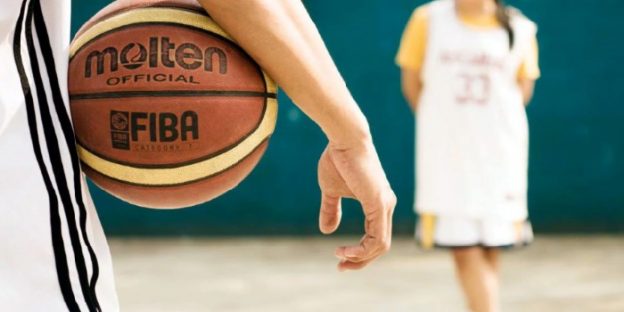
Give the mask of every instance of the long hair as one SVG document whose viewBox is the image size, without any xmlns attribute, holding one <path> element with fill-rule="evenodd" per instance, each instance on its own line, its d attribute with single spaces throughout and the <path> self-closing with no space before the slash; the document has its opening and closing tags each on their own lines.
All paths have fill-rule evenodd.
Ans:
<svg viewBox="0 0 624 312">
<path fill-rule="evenodd" d="M 510 14 L 508 9 L 504 3 L 504 0 L 494 0 L 497 6 L 496 13 L 496 17 L 499 22 L 507 32 L 509 41 L 509 48 L 512 49 L 514 45 L 514 38 L 515 40 L 514 32 L 511 26 L 510 19 Z"/>
</svg>

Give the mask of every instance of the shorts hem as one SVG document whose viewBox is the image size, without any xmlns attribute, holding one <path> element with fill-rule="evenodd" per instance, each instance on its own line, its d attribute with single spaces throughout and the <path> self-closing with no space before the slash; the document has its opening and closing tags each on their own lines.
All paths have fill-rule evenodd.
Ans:
<svg viewBox="0 0 624 312">
<path fill-rule="evenodd" d="M 504 250 L 521 249 L 529 246 L 533 241 L 529 241 L 520 243 L 505 244 L 499 245 L 489 245 L 481 243 L 469 244 L 442 244 L 436 243 L 431 247 L 426 247 L 417 239 L 416 243 L 419 248 L 427 251 L 432 249 L 449 250 L 467 248 L 478 247 L 486 249 L 499 249 Z"/>
</svg>

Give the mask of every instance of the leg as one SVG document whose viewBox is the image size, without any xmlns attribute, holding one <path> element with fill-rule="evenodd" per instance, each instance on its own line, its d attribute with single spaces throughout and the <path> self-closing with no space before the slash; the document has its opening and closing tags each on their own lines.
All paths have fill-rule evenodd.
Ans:
<svg viewBox="0 0 624 312">
<path fill-rule="evenodd" d="M 498 275 L 499 269 L 499 258 L 500 250 L 496 248 L 488 248 L 484 249 L 484 254 L 487 261 L 494 273 Z"/>
<path fill-rule="evenodd" d="M 486 257 L 486 252 L 483 248 L 477 247 L 470 247 L 468 248 L 458 248 L 453 250 L 453 255 L 455 263 L 457 275 L 465 295 L 467 299 L 470 310 L 474 312 L 493 312 L 498 311 L 498 284 L 497 275 L 490 264 Z"/>
<path fill-rule="evenodd" d="M 500 249 L 494 248 L 486 248 L 484 252 L 486 260 L 489 265 L 491 274 L 491 288 L 490 290 L 492 303 L 493 303 L 494 310 L 498 310 L 499 304 L 499 294 L 500 284 L 499 279 L 500 273 L 500 263 L 499 259 Z"/>
</svg>

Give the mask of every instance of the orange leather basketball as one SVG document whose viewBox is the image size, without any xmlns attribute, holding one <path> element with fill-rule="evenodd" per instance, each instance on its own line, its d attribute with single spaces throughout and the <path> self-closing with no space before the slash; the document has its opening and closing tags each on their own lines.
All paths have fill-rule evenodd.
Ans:
<svg viewBox="0 0 624 312">
<path fill-rule="evenodd" d="M 74 39 L 70 48 L 69 89 L 72 117 L 84 172 L 99 186 L 114 195 L 133 204 L 154 208 L 177 208 L 191 206 L 210 200 L 233 188 L 247 176 L 259 161 L 267 146 L 268 140 L 274 129 L 277 115 L 276 86 L 248 54 L 237 45 L 204 11 L 195 1 L 122 1 L 109 5 L 85 24 Z"/>
</svg>

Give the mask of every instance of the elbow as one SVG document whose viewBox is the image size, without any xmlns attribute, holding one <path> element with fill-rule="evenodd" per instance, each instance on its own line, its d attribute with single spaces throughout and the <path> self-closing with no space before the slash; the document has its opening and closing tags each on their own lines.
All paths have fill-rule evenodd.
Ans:
<svg viewBox="0 0 624 312">
<path fill-rule="evenodd" d="M 534 94 L 535 82 L 534 80 L 530 80 L 526 79 L 527 80 L 520 80 L 519 83 L 520 88 L 525 106 L 528 106 L 529 103 L 532 99 Z"/>
<path fill-rule="evenodd" d="M 525 106 L 529 106 L 527 105 L 530 103 L 534 96 L 534 87 L 533 85 L 529 88 L 526 89 L 524 93 L 524 100 Z"/>
<path fill-rule="evenodd" d="M 401 86 L 402 92 L 410 107 L 414 112 L 416 112 L 420 96 L 422 85 L 420 78 L 420 72 L 413 70 L 402 70 L 401 75 Z"/>
<path fill-rule="evenodd" d="M 414 112 L 416 112 L 416 109 L 418 105 L 419 97 L 419 91 L 414 89 L 415 88 L 403 86 L 402 89 L 403 96 L 407 103 Z"/>
<path fill-rule="evenodd" d="M 412 97 L 409 91 L 404 88 L 402 88 L 402 93 L 403 97 L 407 102 L 411 102 L 411 99 Z"/>
<path fill-rule="evenodd" d="M 418 95 L 413 92 L 404 92 L 404 97 L 407 103 L 414 112 L 415 112 L 418 105 Z"/>
</svg>

